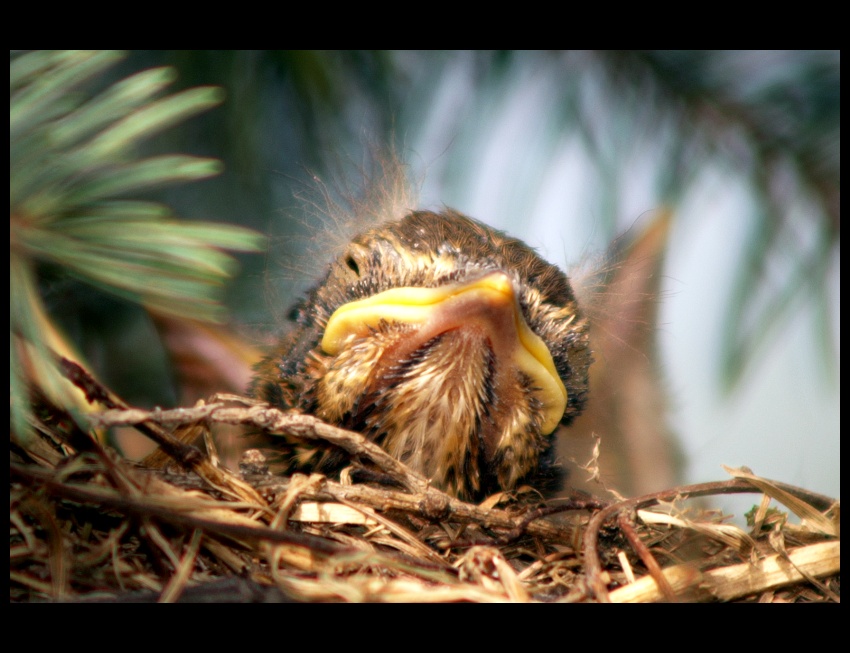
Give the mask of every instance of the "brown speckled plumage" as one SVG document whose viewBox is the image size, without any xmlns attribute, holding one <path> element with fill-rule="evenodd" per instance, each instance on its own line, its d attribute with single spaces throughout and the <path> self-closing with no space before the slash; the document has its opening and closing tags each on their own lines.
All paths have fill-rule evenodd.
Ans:
<svg viewBox="0 0 850 653">
<path fill-rule="evenodd" d="M 552 435 L 541 434 L 541 409 L 532 378 L 502 363 L 487 331 L 462 324 L 425 340 L 415 339 L 416 325 L 383 320 L 364 337 L 351 338 L 335 356 L 322 351 L 321 340 L 329 319 L 340 306 L 395 288 L 437 288 L 500 271 L 509 277 L 527 325 L 546 345 L 569 397 L 561 422 L 568 425 L 581 411 L 586 399 L 590 356 L 586 319 L 581 315 L 567 277 L 522 242 L 450 210 L 439 213 L 414 211 L 399 221 L 382 225 L 355 238 L 330 268 L 325 278 L 294 311 L 295 327 L 273 355 L 258 366 L 254 394 L 274 404 L 314 414 L 331 423 L 362 432 L 443 489 L 464 499 L 479 499 L 495 491 L 529 483 L 545 491 L 558 485 L 559 475 L 553 461 Z M 335 457 L 302 451 L 297 462 L 329 472 Z"/>
</svg>

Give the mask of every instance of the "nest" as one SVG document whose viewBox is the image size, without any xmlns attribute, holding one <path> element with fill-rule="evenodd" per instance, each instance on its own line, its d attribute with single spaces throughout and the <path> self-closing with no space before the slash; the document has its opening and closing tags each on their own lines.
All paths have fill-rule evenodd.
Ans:
<svg viewBox="0 0 850 653">
<path fill-rule="evenodd" d="M 74 364 L 64 361 L 65 374 L 106 410 L 87 416 L 92 428 L 84 430 L 53 408 L 42 409 L 35 436 L 24 442 L 13 439 L 10 468 L 10 600 L 15 601 L 143 601 L 270 602 L 293 601 L 471 602 L 840 601 L 840 510 L 838 501 L 738 470 L 730 470 L 732 480 L 679 488 L 638 498 L 606 501 L 582 495 L 547 503 L 529 488 L 493 496 L 477 506 L 444 494 L 360 435 L 241 397 L 221 396 L 191 408 L 149 411 L 127 408 Z M 349 454 L 352 465 L 379 471 L 370 483 L 351 483 L 345 472 L 338 482 L 319 475 L 272 476 L 262 451 L 247 451 L 237 474 L 219 465 L 209 437 L 206 453 L 188 443 L 226 423 L 333 445 Z M 158 443 L 172 465 L 136 464 L 102 446 L 90 432 L 113 426 L 132 426 Z M 719 512 L 690 505 L 689 499 L 736 492 L 761 494 L 748 518 L 748 532 L 729 523 Z"/>
</svg>

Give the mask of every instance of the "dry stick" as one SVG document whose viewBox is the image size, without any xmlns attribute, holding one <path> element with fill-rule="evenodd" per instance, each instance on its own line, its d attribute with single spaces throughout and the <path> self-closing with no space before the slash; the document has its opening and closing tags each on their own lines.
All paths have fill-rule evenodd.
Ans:
<svg viewBox="0 0 850 653">
<path fill-rule="evenodd" d="M 758 594 L 812 579 L 817 583 L 816 577 L 834 576 L 840 572 L 840 542 L 836 540 L 802 546 L 789 551 L 787 555 L 776 553 L 761 559 L 699 572 L 690 564 L 686 563 L 665 568 L 664 575 L 678 591 L 687 592 L 690 601 L 706 601 L 711 600 L 730 601 L 754 594 Z M 613 602 L 650 602 L 662 599 L 654 579 L 648 575 L 609 593 Z M 840 602 L 840 598 L 821 582 L 824 595 L 835 602 Z"/>
<path fill-rule="evenodd" d="M 292 434 L 307 440 L 320 440 L 334 444 L 351 454 L 367 458 L 395 481 L 412 492 L 411 494 L 384 489 L 378 490 L 363 485 L 343 486 L 330 480 L 326 481 L 327 492 L 314 495 L 321 500 L 359 500 L 379 510 L 394 509 L 418 515 L 432 522 L 451 520 L 509 531 L 512 539 L 526 532 L 532 536 L 567 542 L 571 540 L 574 530 L 539 518 L 549 514 L 566 510 L 586 510 L 601 507 L 595 500 L 573 502 L 569 505 L 549 508 L 518 518 L 502 510 L 483 509 L 450 496 L 429 485 L 427 481 L 360 434 L 329 425 L 312 416 L 283 411 L 264 404 L 254 405 L 237 407 L 217 403 L 165 411 L 149 411 L 137 409 L 109 410 L 89 418 L 100 426 L 134 425 L 153 421 L 179 425 L 201 421 L 251 425 L 282 433 Z M 284 479 L 271 477 L 267 480 L 257 480 L 257 487 L 273 489 L 287 487 Z"/>
<path fill-rule="evenodd" d="M 652 577 L 656 582 L 661 592 L 667 601 L 672 602 L 678 602 L 676 594 L 664 575 L 660 566 L 655 558 L 637 534 L 632 512 L 621 511 L 618 516 L 618 525 L 639 557 L 646 567 Z"/>
<path fill-rule="evenodd" d="M 287 413 L 270 407 L 257 406 L 249 409 L 242 422 L 259 426 L 271 432 L 287 433 L 308 440 L 323 440 L 341 448 L 351 455 L 364 455 L 411 492 L 425 493 L 431 489 L 427 480 L 419 474 L 413 472 L 402 463 L 390 455 L 380 447 L 359 434 L 329 425 L 311 416 L 300 414 Z"/>
<path fill-rule="evenodd" d="M 319 501 L 344 503 L 350 501 L 369 506 L 382 512 L 397 511 L 417 516 L 431 522 L 443 521 L 464 524 L 476 524 L 488 529 L 507 531 L 512 534 L 522 527 L 529 535 L 551 541 L 570 542 L 575 530 L 541 518 L 539 514 L 532 515 L 536 521 L 523 525 L 527 518 L 519 516 L 520 526 L 516 525 L 518 517 L 500 509 L 486 509 L 449 497 L 445 503 L 440 505 L 430 501 L 432 497 L 431 492 L 426 495 L 415 495 L 389 489 L 379 489 L 365 485 L 345 485 L 326 479 L 321 489 L 306 491 L 302 495 L 304 499 Z M 278 493 L 286 490 L 289 480 L 283 477 L 267 476 L 256 480 L 257 488 Z M 255 478 L 251 477 L 251 483 L 255 482 Z"/>
<path fill-rule="evenodd" d="M 261 427 L 270 427 L 308 439 L 321 439 L 332 443 L 355 455 L 364 455 L 404 486 L 420 491 L 414 495 L 386 490 L 375 490 L 366 486 L 341 486 L 328 480 L 328 486 L 336 488 L 334 492 L 316 496 L 324 500 L 354 499 L 365 502 L 380 510 L 395 509 L 419 515 L 432 522 L 450 518 L 462 523 L 476 523 L 485 527 L 511 531 L 514 537 L 523 532 L 552 541 L 570 541 L 574 530 L 539 518 L 548 511 L 527 517 L 517 523 L 517 518 L 502 510 L 485 510 L 451 497 L 428 485 L 426 481 L 358 433 L 331 426 L 311 416 L 288 413 L 248 399 L 234 396 L 229 400 L 243 402 L 250 407 L 235 407 L 217 403 L 165 411 L 157 409 L 151 411 L 128 408 L 116 408 L 90 416 L 91 423 L 104 427 L 122 425 L 149 426 L 151 422 L 178 425 L 208 421 L 235 424 L 249 424 Z M 275 479 L 271 485 L 285 487 L 285 482 Z M 572 509 L 586 509 L 593 506 L 575 505 Z M 178 447 L 194 449 L 178 443 Z M 562 511 L 563 506 L 552 511 Z"/>
<path fill-rule="evenodd" d="M 213 466 L 200 450 L 193 446 L 182 443 L 148 417 L 148 419 L 135 425 L 137 429 L 158 444 L 164 451 L 185 468 L 195 472 L 215 488 L 231 496 L 254 503 L 259 507 L 265 507 L 266 503 L 253 488 L 225 470 Z M 61 357 L 58 363 L 64 375 L 85 393 L 87 400 L 91 403 L 97 402 L 111 409 L 128 410 L 126 403 L 104 387 L 77 363 Z"/>
<path fill-rule="evenodd" d="M 200 529 L 211 532 L 239 541 L 269 541 L 301 547 L 325 555 L 350 552 L 355 550 L 330 543 L 323 538 L 302 533 L 274 530 L 263 525 L 252 526 L 222 523 L 209 519 L 199 518 L 186 513 L 177 512 L 170 508 L 123 495 L 114 490 L 103 488 L 95 488 L 90 485 L 84 487 L 55 481 L 50 473 L 15 464 L 10 464 L 10 477 L 31 486 L 42 486 L 54 493 L 72 501 L 94 504 L 131 512 L 144 517 L 155 517 L 189 529 Z"/>
<path fill-rule="evenodd" d="M 585 570 L 588 586 L 596 599 L 602 602 L 610 602 L 607 586 L 602 577 L 602 567 L 597 548 L 600 528 L 608 519 L 622 511 L 633 511 L 655 505 L 660 502 L 668 502 L 678 498 L 691 498 L 717 494 L 754 493 L 763 491 L 748 481 L 735 479 L 730 481 L 699 484 L 675 488 L 615 503 L 595 514 L 591 519 L 585 532 L 584 543 Z M 779 482 L 770 480 L 772 484 L 797 497 L 805 500 L 820 510 L 827 510 L 834 501 L 828 497 Z"/>
<path fill-rule="evenodd" d="M 232 407 L 219 402 L 202 406 L 164 411 L 147 411 L 135 409 L 118 411 L 113 410 L 92 416 L 93 422 L 104 426 L 125 425 L 146 426 L 150 421 L 180 425 L 206 420 L 234 424 L 246 424 L 259 427 L 271 433 L 289 434 L 306 440 L 319 440 L 333 444 L 353 456 L 363 456 L 375 464 L 394 480 L 412 492 L 423 493 L 431 489 L 427 480 L 407 467 L 360 434 L 330 425 L 312 416 L 280 410 L 264 404 L 247 407 Z"/>
<path fill-rule="evenodd" d="M 380 524 L 399 539 L 413 547 L 416 551 L 426 559 L 436 565 L 450 567 L 446 560 L 417 538 L 406 529 L 383 516 L 373 509 L 368 507 L 361 506 L 351 501 L 342 500 L 341 503 L 351 508 L 372 519 Z"/>
<path fill-rule="evenodd" d="M 508 544 L 518 539 L 527 531 L 532 532 L 531 523 L 544 517 L 568 511 L 591 511 L 600 510 L 610 505 L 609 501 L 597 499 L 581 499 L 569 498 L 566 503 L 555 506 L 548 506 L 530 510 L 525 513 L 520 521 L 513 530 L 500 539 L 499 544 Z"/>
<path fill-rule="evenodd" d="M 516 518 L 501 510 L 483 510 L 448 495 L 432 486 L 422 477 L 358 433 L 329 425 L 312 416 L 283 411 L 264 404 L 245 407 L 234 407 L 218 403 L 188 408 L 182 408 L 168 411 L 112 410 L 91 417 L 92 421 L 101 426 L 133 425 L 154 421 L 177 425 L 205 420 L 215 422 L 252 425 L 274 432 L 290 434 L 308 440 L 321 440 L 342 448 L 351 455 L 367 458 L 393 479 L 414 494 L 394 493 L 388 490 L 371 490 L 365 486 L 349 486 L 338 492 L 352 492 L 345 498 L 354 498 L 359 491 L 363 499 L 380 510 L 389 507 L 419 514 L 430 521 L 438 521 L 452 517 L 466 523 L 475 523 L 520 533 L 524 530 L 531 535 L 555 539 L 569 538 L 573 531 L 537 518 L 549 513 L 547 509 L 531 518 L 539 521 L 529 523 L 523 519 L 518 524 Z M 576 502 L 574 506 L 553 508 L 552 513 L 568 509 L 582 510 L 598 506 Z"/>
</svg>

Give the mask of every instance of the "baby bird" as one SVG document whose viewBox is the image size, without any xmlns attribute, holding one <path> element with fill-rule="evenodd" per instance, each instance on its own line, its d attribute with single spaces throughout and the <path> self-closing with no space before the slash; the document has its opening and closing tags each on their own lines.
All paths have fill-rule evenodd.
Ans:
<svg viewBox="0 0 850 653">
<path fill-rule="evenodd" d="M 530 484 L 547 493 L 559 488 L 561 476 L 554 460 L 553 433 L 560 424 L 569 425 L 585 406 L 591 357 L 587 325 L 566 275 L 523 243 L 458 212 L 411 212 L 399 221 L 384 224 L 354 238 L 323 279 L 293 311 L 295 327 L 276 352 L 259 365 L 253 387 L 256 395 L 272 404 L 313 414 L 325 421 L 362 433 L 431 481 L 433 485 L 464 500 L 479 500 L 494 492 Z M 329 472 L 341 464 L 341 455 L 304 449 L 297 456 L 293 466 Z"/>
</svg>

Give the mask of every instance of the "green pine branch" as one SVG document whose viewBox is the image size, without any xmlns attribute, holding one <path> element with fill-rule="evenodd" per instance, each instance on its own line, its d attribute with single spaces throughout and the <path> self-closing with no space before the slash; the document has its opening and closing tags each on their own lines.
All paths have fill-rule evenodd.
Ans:
<svg viewBox="0 0 850 653">
<path fill-rule="evenodd" d="M 236 271 L 236 260 L 223 250 L 255 251 L 261 247 L 261 236 L 238 226 L 177 221 L 166 206 L 132 197 L 159 187 L 204 179 L 219 173 L 222 165 L 217 160 L 183 155 L 141 157 L 138 146 L 153 136 L 223 102 L 223 92 L 217 87 L 199 87 L 160 97 L 176 76 L 172 68 L 156 68 L 133 75 L 92 96 L 84 87 L 122 59 L 122 53 L 97 51 L 36 51 L 10 56 L 10 385 L 12 432 L 23 437 L 34 423 L 25 384 L 32 383 L 58 405 L 69 409 L 81 406 L 74 390 L 55 370 L 51 349 L 67 355 L 72 351 L 53 324 L 38 292 L 38 270 L 46 262 L 93 286 L 168 315 L 210 321 L 221 320 L 224 310 L 218 300 L 224 283 Z"/>
</svg>

